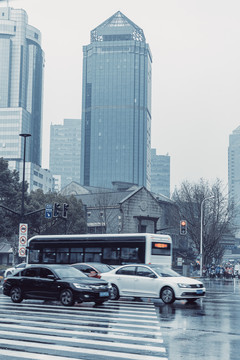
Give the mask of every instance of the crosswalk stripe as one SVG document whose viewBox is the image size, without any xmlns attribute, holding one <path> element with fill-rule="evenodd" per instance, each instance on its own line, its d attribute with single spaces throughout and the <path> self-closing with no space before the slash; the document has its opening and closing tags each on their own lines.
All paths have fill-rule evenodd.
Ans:
<svg viewBox="0 0 240 360">
<path fill-rule="evenodd" d="M 100 341 L 95 339 L 93 340 L 89 340 L 85 338 L 84 339 L 80 338 L 66 337 L 62 336 L 48 335 L 37 334 L 37 338 L 39 342 L 39 340 L 50 341 L 55 340 L 53 341 L 58 341 L 62 343 L 67 342 L 88 345 L 93 345 L 99 349 L 102 347 L 121 348 L 121 350 L 126 349 L 138 350 L 154 352 L 161 352 L 159 353 L 165 352 L 165 348 L 163 347 L 151 346 L 147 345 L 135 344 L 119 342 L 112 342 L 101 340 Z M 34 341 L 36 337 L 36 334 L 28 333 L 24 332 L 24 333 L 18 335 L 18 339 L 23 338 L 25 342 L 28 339 L 33 339 L 30 341 Z M 0 331 L 0 335 L 13 336 L 13 332 L 9 331 Z"/>
<path fill-rule="evenodd" d="M 126 329 L 124 328 L 125 324 L 112 324 L 109 322 L 101 322 L 101 329 L 104 329 L 103 325 L 106 326 L 105 331 L 118 332 L 123 332 L 132 333 L 143 334 L 147 337 L 152 336 L 158 336 L 162 335 L 159 330 L 159 326 L 151 326 L 146 328 L 146 325 L 143 326 L 144 330 L 141 330 L 141 326 L 137 324 L 128 324 Z M 37 317 L 34 316 L 34 320 L 25 320 L 21 318 L 17 320 L 14 315 L 10 315 L 6 316 L 1 314 L 0 323 L 3 321 L 8 323 L 7 324 L 14 322 L 17 323 L 17 322 L 29 324 L 41 324 L 41 326 L 47 326 L 51 323 L 49 318 L 39 316 L 39 320 L 35 321 Z M 84 323 L 87 325 L 79 325 L 79 323 L 76 319 L 78 325 L 72 324 L 74 323 L 69 324 L 58 318 L 59 319 L 55 319 L 54 324 L 55 327 L 61 327 L 61 326 L 73 328 L 86 330 L 86 326 L 89 331 L 95 331 L 99 330 L 100 326 L 90 326 L 89 323 L 93 323 L 96 324 L 96 322 L 86 321 L 80 323 Z M 154 329 L 154 331 L 150 330 Z"/>
<path fill-rule="evenodd" d="M 75 330 L 70 330 L 51 328 L 50 327 L 44 328 L 41 327 L 40 329 L 37 329 L 38 332 L 51 332 L 68 335 L 77 335 L 91 337 L 108 339 L 113 338 L 111 339 L 132 340 L 142 342 L 142 337 L 133 336 L 127 335 L 113 334 L 109 333 L 105 334 L 94 332 L 90 332 Z M 16 330 L 21 330 L 28 331 L 36 331 L 36 327 L 32 326 L 27 326 L 12 324 L 1 324 L 0 322 L 0 329 L 3 328 L 11 329 Z M 147 343 L 148 342 L 155 343 L 162 343 L 163 341 L 162 339 L 156 338 L 155 339 L 151 338 L 146 338 Z M 99 328 L 96 327 L 95 329 L 99 331 Z M 0 332 L 1 334 L 1 329 Z"/>
<path fill-rule="evenodd" d="M 17 351 L 11 350 L 1 349 L 1 356 L 9 357 L 10 360 L 11 360 L 14 358 L 18 358 L 34 360 L 85 360 L 83 359 L 78 358 L 66 357 L 58 356 L 35 353 L 28 353 L 24 352 L 24 353 Z"/>
<path fill-rule="evenodd" d="M 99 356 L 110 357 L 126 359 L 139 360 L 166 360 L 166 357 L 161 357 L 153 355 L 145 355 L 130 353 L 126 353 L 115 351 L 101 350 L 97 349 L 85 348 L 81 347 L 81 348 L 66 346 L 51 344 L 44 344 L 36 342 L 32 342 L 28 341 L 26 345 L 26 341 L 13 340 L 9 339 L 0 339 L 0 343 L 4 346 L 17 346 L 26 350 L 26 347 L 34 348 L 36 350 L 50 350 L 62 352 L 77 353 L 79 354 Z"/>
<path fill-rule="evenodd" d="M 65 306 L 58 304 L 57 303 L 57 306 L 55 300 L 53 305 L 51 302 L 50 306 L 47 302 L 45 304 L 44 302 L 34 303 L 31 300 L 31 306 L 34 307 L 43 307 L 52 306 L 50 307 L 60 311 L 65 309 L 66 310 L 70 309 L 73 310 L 78 311 L 78 308 L 81 308 L 82 311 L 89 311 L 93 312 L 97 309 L 101 312 L 105 312 L 109 313 L 113 312 L 117 310 L 126 313 L 132 312 L 134 313 L 138 313 L 138 312 L 145 315 L 149 315 L 150 313 L 155 314 L 156 312 L 155 307 L 154 309 L 154 304 L 146 308 L 142 306 L 140 307 L 127 306 L 127 305 L 123 306 L 115 303 L 110 302 L 104 303 L 95 307 L 91 308 L 89 306 L 85 306 L 81 304 L 76 303 L 76 305 L 72 307 L 66 308 Z M 9 303 L 11 302 L 0 301 L 0 303 L 10 306 L 14 306 L 27 307 L 29 303 L 26 299 L 24 302 L 19 304 Z"/>
<path fill-rule="evenodd" d="M 129 322 L 133 321 L 137 323 L 140 323 L 145 324 L 143 323 L 152 324 L 158 324 L 158 320 L 148 319 L 139 319 L 140 314 L 139 316 L 124 317 L 117 314 L 114 314 L 114 316 L 111 315 L 110 321 L 113 322 L 113 321 L 124 322 Z M 71 318 L 71 321 L 73 317 L 81 319 L 87 319 L 91 316 L 92 319 L 100 321 L 102 320 L 106 320 L 107 316 L 98 316 L 98 314 L 81 314 L 83 313 L 75 314 L 70 314 L 68 313 L 63 315 L 66 318 Z M 46 311 L 41 311 L 41 314 L 48 315 L 49 317 L 53 317 L 52 313 L 53 312 L 49 313 Z M 36 316 L 34 312 L 27 311 L 27 314 L 30 314 Z M 55 312 L 55 316 L 59 316 L 59 312 Z M 18 310 L 18 313 L 22 312 L 21 311 Z"/>
<path fill-rule="evenodd" d="M 110 301 L 100 306 L 81 304 L 70 307 L 65 307 L 57 303 L 46 303 L 28 300 L 20 304 L 13 304 L 10 299 L 0 295 L 1 316 L 0 321 L 0 360 L 91 360 L 96 358 L 100 360 L 164 360 L 168 359 L 161 332 L 157 313 L 154 304 L 143 302 L 125 302 Z"/>
</svg>

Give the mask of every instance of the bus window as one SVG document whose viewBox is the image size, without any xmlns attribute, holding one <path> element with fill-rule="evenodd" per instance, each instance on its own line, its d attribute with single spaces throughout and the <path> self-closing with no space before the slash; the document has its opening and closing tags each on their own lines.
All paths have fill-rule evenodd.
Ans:
<svg viewBox="0 0 240 360">
<path fill-rule="evenodd" d="M 71 248 L 70 256 L 69 261 L 70 259 L 69 263 L 72 264 L 80 262 L 83 262 L 83 248 Z"/>
<path fill-rule="evenodd" d="M 35 250 L 31 250 L 30 248 L 29 253 L 29 263 L 35 264 L 33 263 L 39 263 L 40 261 L 40 251 L 39 249 Z"/>
<path fill-rule="evenodd" d="M 87 262 L 101 262 L 102 253 L 102 249 L 99 247 L 92 247 L 88 248 L 85 248 L 84 261 Z"/>
<path fill-rule="evenodd" d="M 43 250 L 43 263 L 51 264 L 52 262 L 52 264 L 56 263 L 56 249 L 54 248 L 46 248 L 44 249 Z"/>
<path fill-rule="evenodd" d="M 59 264 L 68 264 L 69 262 L 69 248 L 57 248 L 56 257 L 56 263 Z"/>
<path fill-rule="evenodd" d="M 102 262 L 108 264 L 116 265 L 121 264 L 120 257 L 120 248 L 114 247 L 107 247 L 103 248 L 103 257 Z"/>
<path fill-rule="evenodd" d="M 129 248 L 123 247 L 121 250 L 121 258 L 123 261 L 136 262 L 138 261 L 138 248 Z"/>
</svg>

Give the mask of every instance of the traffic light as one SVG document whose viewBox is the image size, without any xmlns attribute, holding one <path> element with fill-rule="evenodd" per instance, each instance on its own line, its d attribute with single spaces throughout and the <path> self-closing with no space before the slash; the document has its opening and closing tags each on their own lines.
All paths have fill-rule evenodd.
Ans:
<svg viewBox="0 0 240 360">
<path fill-rule="evenodd" d="M 67 218 L 67 212 L 69 205 L 65 203 L 63 205 L 63 212 L 62 216 L 65 218 Z"/>
<path fill-rule="evenodd" d="M 54 203 L 53 212 L 53 217 L 58 217 L 61 209 L 61 205 L 58 203 Z"/>
<path fill-rule="evenodd" d="M 187 221 L 185 220 L 181 220 L 180 223 L 180 235 L 186 235 L 187 233 Z"/>
</svg>

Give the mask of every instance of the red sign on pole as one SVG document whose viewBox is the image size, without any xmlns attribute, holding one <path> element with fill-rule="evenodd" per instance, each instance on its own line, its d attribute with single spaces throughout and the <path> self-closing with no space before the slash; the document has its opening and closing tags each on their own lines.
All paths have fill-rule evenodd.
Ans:
<svg viewBox="0 0 240 360">
<path fill-rule="evenodd" d="M 19 257 L 25 257 L 26 255 L 27 238 L 28 228 L 28 224 L 21 223 L 20 225 L 19 223 Z"/>
</svg>

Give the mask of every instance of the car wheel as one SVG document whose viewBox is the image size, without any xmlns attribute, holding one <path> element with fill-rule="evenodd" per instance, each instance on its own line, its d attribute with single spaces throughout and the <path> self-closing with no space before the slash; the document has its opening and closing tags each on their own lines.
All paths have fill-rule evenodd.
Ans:
<svg viewBox="0 0 240 360">
<path fill-rule="evenodd" d="M 65 306 L 70 306 L 74 305 L 75 302 L 74 299 L 72 291 L 70 289 L 66 289 L 62 291 L 60 295 L 60 299 L 61 303 Z"/>
<path fill-rule="evenodd" d="M 168 287 L 164 287 L 161 291 L 160 298 L 161 296 L 162 301 L 166 304 L 170 304 L 174 302 L 175 301 L 175 297 L 174 292 L 172 289 L 173 288 Z"/>
<path fill-rule="evenodd" d="M 114 300 L 118 300 L 120 296 L 119 293 L 118 287 L 116 285 L 112 284 L 112 290 L 111 299 Z"/>
<path fill-rule="evenodd" d="M 22 302 L 23 298 L 22 294 L 22 290 L 18 287 L 13 287 L 11 290 L 10 295 L 12 302 L 17 303 L 18 303 Z"/>
</svg>

